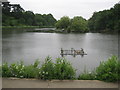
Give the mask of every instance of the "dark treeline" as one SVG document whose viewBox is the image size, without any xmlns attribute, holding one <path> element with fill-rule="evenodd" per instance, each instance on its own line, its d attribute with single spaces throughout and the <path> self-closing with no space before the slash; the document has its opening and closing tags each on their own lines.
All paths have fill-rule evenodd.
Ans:
<svg viewBox="0 0 120 90">
<path fill-rule="evenodd" d="M 117 4 L 112 8 L 108 10 L 98 11 L 100 12 L 94 12 L 92 16 L 89 20 L 85 20 L 84 18 L 79 16 L 75 17 L 72 19 L 68 18 L 70 17 L 65 16 L 63 17 L 59 20 L 58 21 L 56 24 L 56 28 L 61 29 L 63 29 L 67 31 L 68 32 L 72 32 L 70 31 L 77 32 L 90 32 L 88 31 L 93 32 L 119 32 L 120 30 L 120 5 L 119 3 Z"/>
<path fill-rule="evenodd" d="M 5 26 L 54 26 L 56 22 L 56 20 L 53 16 L 52 14 L 42 14 L 44 15 L 39 14 L 35 14 L 31 11 L 26 11 L 18 4 L 11 4 L 8 2 L 3 2 L 2 5 L 2 25 Z"/>
<path fill-rule="evenodd" d="M 2 25 L 5 26 L 38 26 L 42 27 L 42 26 L 46 27 L 50 26 L 54 26 L 58 29 L 61 29 L 67 32 L 99 32 L 116 32 L 120 31 L 120 4 L 118 3 L 114 5 L 114 7 L 108 10 L 98 11 L 100 12 L 94 12 L 92 16 L 89 20 L 87 20 L 80 16 L 77 16 L 71 19 L 67 16 L 63 16 L 60 20 L 56 21 L 52 14 L 42 14 L 44 15 L 39 14 L 35 14 L 31 11 L 26 11 L 18 4 L 10 4 L 9 2 L 5 2 L 3 3 L 2 4 L 2 12 L 3 10 L 2 17 Z"/>
<path fill-rule="evenodd" d="M 116 32 L 120 31 L 120 4 L 116 4 L 114 7 L 108 10 L 98 11 L 100 12 L 94 12 L 93 16 L 88 20 L 88 26 L 90 30 L 90 31 L 95 32 Z"/>
<path fill-rule="evenodd" d="M 67 16 L 63 16 L 60 20 L 59 19 L 55 25 L 57 29 L 62 29 L 64 31 L 69 33 L 70 32 L 78 32 L 83 33 L 84 32 L 88 32 L 87 21 L 87 20 L 80 16 L 75 16 L 75 17 L 71 19 Z"/>
</svg>

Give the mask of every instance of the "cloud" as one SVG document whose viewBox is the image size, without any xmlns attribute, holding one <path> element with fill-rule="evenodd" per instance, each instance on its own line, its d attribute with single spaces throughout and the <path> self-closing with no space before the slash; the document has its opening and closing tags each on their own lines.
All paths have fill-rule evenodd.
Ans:
<svg viewBox="0 0 120 90">
<path fill-rule="evenodd" d="M 55 16 L 54 17 L 58 19 L 63 16 L 66 15 L 70 17 L 76 16 L 77 15 L 82 16 L 87 19 L 90 18 L 93 13 L 93 12 L 98 11 L 105 10 L 103 9 L 108 9 L 114 6 L 114 4 L 118 3 L 120 1 L 118 0 L 8 0 L 12 3 L 17 3 L 21 5 L 25 10 L 30 10 L 36 13 L 46 14 L 51 13 Z"/>
<path fill-rule="evenodd" d="M 0 2 L 8 2 L 8 0 L 0 0 Z"/>
</svg>

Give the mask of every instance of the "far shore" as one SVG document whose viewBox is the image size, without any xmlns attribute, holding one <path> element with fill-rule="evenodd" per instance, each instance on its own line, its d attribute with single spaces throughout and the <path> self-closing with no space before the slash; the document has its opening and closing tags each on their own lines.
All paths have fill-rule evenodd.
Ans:
<svg viewBox="0 0 120 90">
<path fill-rule="evenodd" d="M 91 31 L 85 32 L 75 32 L 71 30 L 71 32 L 67 32 L 66 30 L 57 29 L 53 26 L 2 26 L 2 30 L 6 30 L 11 29 L 9 30 L 14 29 L 20 30 L 18 29 L 22 30 L 20 29 L 27 29 L 27 32 L 37 32 L 50 33 L 104 33 L 108 34 L 106 33 L 111 34 L 116 34 L 120 32 L 111 32 L 108 30 L 102 30 L 102 32 L 89 32 Z M 50 30 L 39 30 L 40 29 L 42 28 L 50 28 Z M 55 28 L 53 31 L 52 28 Z M 37 29 L 38 29 L 38 30 L 34 30 Z M 29 31 L 29 29 L 30 29 L 30 30 Z"/>
</svg>

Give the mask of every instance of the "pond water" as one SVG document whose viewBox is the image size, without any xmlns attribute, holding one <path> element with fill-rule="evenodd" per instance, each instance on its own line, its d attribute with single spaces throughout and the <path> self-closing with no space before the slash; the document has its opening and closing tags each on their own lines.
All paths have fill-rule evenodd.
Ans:
<svg viewBox="0 0 120 90">
<path fill-rule="evenodd" d="M 118 55 L 118 35 L 114 34 L 115 35 L 109 34 L 92 33 L 76 34 L 65 34 L 55 33 L 51 33 L 27 32 L 20 31 L 14 30 L 4 30 L 3 33 L 3 49 L 2 53 L 3 57 L 3 61 L 11 63 L 18 61 L 23 60 L 25 64 L 31 64 L 37 59 L 38 59 L 43 63 L 45 58 L 49 55 L 50 56 L 54 59 L 52 60 L 55 61 L 55 58 L 60 57 L 60 50 L 61 48 L 65 49 L 69 49 L 68 50 L 72 48 L 76 49 L 80 49 L 83 48 L 84 50 L 88 55 L 86 55 L 83 57 L 82 57 L 79 55 L 75 57 L 71 56 L 65 56 L 66 59 L 71 62 L 74 68 L 77 69 L 77 75 L 82 72 L 86 69 L 89 71 L 93 70 L 96 67 L 100 64 L 100 61 L 106 61 L 110 56 L 114 55 Z"/>
</svg>

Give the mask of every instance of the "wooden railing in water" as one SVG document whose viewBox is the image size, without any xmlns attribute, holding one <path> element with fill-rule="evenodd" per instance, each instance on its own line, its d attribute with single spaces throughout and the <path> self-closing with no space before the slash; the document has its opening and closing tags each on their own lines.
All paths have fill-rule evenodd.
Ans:
<svg viewBox="0 0 120 90">
<path fill-rule="evenodd" d="M 74 57 L 77 55 L 81 55 L 82 56 L 87 55 L 81 47 L 81 50 L 76 50 L 73 48 L 70 49 L 72 50 L 63 50 L 61 47 L 61 51 L 60 55 L 63 57 L 65 55 L 72 55 Z"/>
</svg>

